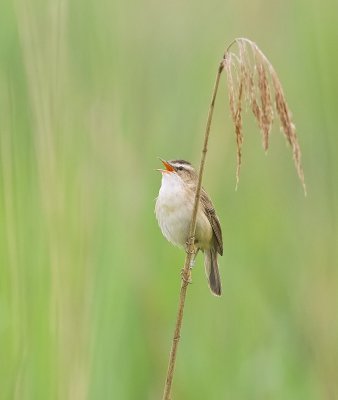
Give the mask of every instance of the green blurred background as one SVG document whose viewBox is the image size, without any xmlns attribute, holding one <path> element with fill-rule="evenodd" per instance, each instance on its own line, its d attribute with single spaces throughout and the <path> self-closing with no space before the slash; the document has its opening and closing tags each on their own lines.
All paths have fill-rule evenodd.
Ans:
<svg viewBox="0 0 338 400">
<path fill-rule="evenodd" d="M 211 91 L 218 63 L 227 44 L 239 35 L 254 39 L 272 62 L 280 76 L 298 130 L 308 191 L 306 199 L 294 169 L 291 152 L 275 125 L 268 155 L 263 153 L 260 134 L 250 115 L 245 122 L 242 172 L 239 189 L 235 191 L 235 139 L 230 117 L 224 76 L 215 112 L 204 183 L 213 200 L 223 226 L 225 255 L 220 260 L 224 294 L 220 299 L 211 296 L 204 276 L 202 256 L 198 259 L 189 291 L 173 389 L 173 399 L 260 399 L 286 400 L 338 399 L 338 272 L 337 268 L 338 158 L 338 47 L 337 28 L 338 2 L 332 0 L 268 1 L 115 1 L 62 0 L 2 2 L 0 26 L 0 399 L 161 399 L 177 305 L 180 275 L 185 253 L 166 242 L 158 228 L 153 210 L 160 183 L 158 158 L 184 158 L 198 164 Z"/>
</svg>

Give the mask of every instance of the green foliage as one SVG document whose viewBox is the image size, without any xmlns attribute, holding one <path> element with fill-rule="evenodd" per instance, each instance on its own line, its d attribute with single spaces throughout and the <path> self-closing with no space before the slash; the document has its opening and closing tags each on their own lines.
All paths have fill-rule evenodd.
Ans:
<svg viewBox="0 0 338 400">
<path fill-rule="evenodd" d="M 338 66 L 335 41 L 337 4 L 333 2 L 233 2 L 160 2 L 18 1 L 2 7 L 0 25 L 0 399 L 157 399 L 161 396 L 175 315 L 184 253 L 168 244 L 161 234 L 152 211 L 161 180 L 153 169 L 159 167 L 156 157 L 188 159 L 198 165 L 210 94 L 218 63 L 226 45 L 237 35 L 254 39 L 276 67 L 297 127 L 308 191 L 306 199 L 294 170 L 291 154 L 281 134 L 273 130 L 268 156 L 263 153 L 257 127 L 249 118 L 244 120 L 245 139 L 239 189 L 235 193 L 236 146 L 223 76 L 212 129 L 204 182 L 223 224 L 225 255 L 220 260 L 224 294 L 219 300 L 210 295 L 199 256 L 189 291 L 173 389 L 173 399 L 296 399 L 313 400 L 337 398 L 338 338 L 337 310 L 338 276 L 337 260 L 338 182 L 337 96 Z"/>
</svg>

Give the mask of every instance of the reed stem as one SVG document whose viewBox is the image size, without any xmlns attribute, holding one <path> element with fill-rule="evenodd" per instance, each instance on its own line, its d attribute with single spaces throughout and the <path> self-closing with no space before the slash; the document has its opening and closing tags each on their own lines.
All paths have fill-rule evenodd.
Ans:
<svg viewBox="0 0 338 400">
<path fill-rule="evenodd" d="M 214 86 L 206 125 L 203 148 L 201 158 L 198 178 L 198 182 L 196 190 L 193 210 L 189 233 L 189 238 L 187 244 L 187 252 L 184 267 L 181 274 L 182 279 L 181 284 L 179 303 L 175 327 L 169 359 L 168 367 L 163 396 L 163 400 L 169 400 L 170 396 L 176 360 L 176 358 L 183 318 L 186 295 L 188 286 L 191 279 L 191 264 L 195 253 L 194 240 L 196 225 L 198 207 L 200 199 L 200 195 L 203 175 L 207 151 L 213 112 L 221 74 L 224 68 L 223 59 L 218 69 Z"/>
</svg>

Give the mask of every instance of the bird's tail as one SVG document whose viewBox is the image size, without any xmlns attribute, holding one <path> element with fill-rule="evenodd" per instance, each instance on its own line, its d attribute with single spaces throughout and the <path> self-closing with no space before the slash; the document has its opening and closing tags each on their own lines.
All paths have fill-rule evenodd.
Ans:
<svg viewBox="0 0 338 400">
<path fill-rule="evenodd" d="M 205 250 L 205 257 L 204 259 L 205 271 L 211 291 L 214 295 L 219 296 L 221 295 L 221 280 L 219 272 L 218 264 L 217 259 L 217 251 L 213 248 L 208 249 L 210 250 Z"/>
</svg>

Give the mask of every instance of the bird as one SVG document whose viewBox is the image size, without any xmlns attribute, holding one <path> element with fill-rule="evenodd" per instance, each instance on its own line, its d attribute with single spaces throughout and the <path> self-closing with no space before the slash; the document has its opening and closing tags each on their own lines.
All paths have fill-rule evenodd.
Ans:
<svg viewBox="0 0 338 400">
<path fill-rule="evenodd" d="M 198 174 L 190 162 L 183 160 L 172 160 L 168 161 L 160 159 L 166 169 L 158 169 L 162 175 L 161 185 L 155 206 L 155 212 L 158 223 L 164 237 L 173 244 L 180 247 L 186 248 L 188 239 L 198 180 Z M 213 204 L 206 191 L 202 187 L 197 214 L 195 237 L 195 258 L 199 250 L 204 253 L 204 261 L 205 271 L 210 289 L 212 293 L 217 296 L 221 296 L 222 291 L 220 274 L 218 264 L 218 254 L 223 255 L 223 248 L 222 231 L 219 219 L 216 214 Z"/>
</svg>

